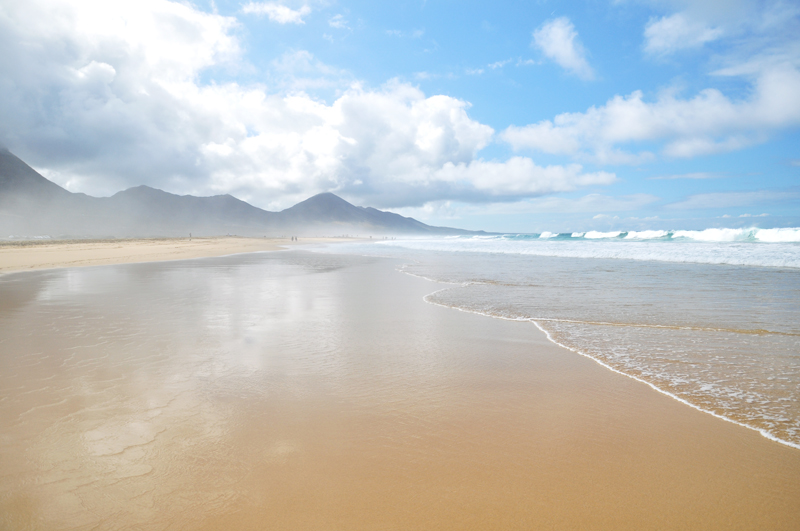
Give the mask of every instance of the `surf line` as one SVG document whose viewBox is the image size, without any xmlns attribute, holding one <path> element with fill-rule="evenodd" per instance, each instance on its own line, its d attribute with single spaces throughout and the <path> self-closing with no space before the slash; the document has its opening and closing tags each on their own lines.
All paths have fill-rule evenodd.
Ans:
<svg viewBox="0 0 800 531">
<path fill-rule="evenodd" d="M 543 333 L 549 341 L 558 346 L 592 360 L 610 371 L 632 379 L 648 386 L 654 390 L 698 411 L 705 413 L 717 418 L 757 432 L 764 437 L 774 442 L 800 450 L 800 444 L 782 439 L 761 428 L 756 427 L 740 422 L 696 405 L 683 398 L 661 388 L 650 382 L 636 376 L 621 371 L 594 357 L 579 350 L 563 344 L 555 340 L 548 331 L 543 328 L 534 318 L 520 317 L 505 317 L 445 304 L 430 300 L 429 298 L 441 292 L 471 284 L 469 283 L 459 283 L 458 285 L 442 288 L 424 296 L 422 301 L 433 305 L 491 318 L 517 322 L 529 322 L 533 324 Z M 407 274 L 433 282 L 438 282 L 419 275 Z"/>
</svg>

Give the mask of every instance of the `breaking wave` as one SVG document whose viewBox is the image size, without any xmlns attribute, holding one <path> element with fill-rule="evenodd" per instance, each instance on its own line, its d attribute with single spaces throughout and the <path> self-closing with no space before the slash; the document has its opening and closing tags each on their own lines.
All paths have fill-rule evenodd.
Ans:
<svg viewBox="0 0 800 531">
<path fill-rule="evenodd" d="M 497 235 L 461 236 L 433 239 L 382 240 L 379 244 L 428 251 L 493 253 L 582 258 L 600 258 L 752 266 L 800 268 L 800 228 L 780 228 L 764 229 L 758 228 L 736 229 L 719 228 L 700 230 L 658 230 L 601 232 L 595 231 L 564 233 L 507 234 Z"/>
</svg>

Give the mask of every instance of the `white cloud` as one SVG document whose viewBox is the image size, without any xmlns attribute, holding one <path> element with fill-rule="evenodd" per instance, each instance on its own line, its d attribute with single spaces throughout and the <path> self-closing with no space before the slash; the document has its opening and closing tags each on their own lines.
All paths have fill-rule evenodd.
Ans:
<svg viewBox="0 0 800 531">
<path fill-rule="evenodd" d="M 572 191 L 581 186 L 611 184 L 616 181 L 616 175 L 606 172 L 584 173 L 582 166 L 575 164 L 563 166 L 559 165 L 543 167 L 536 165 L 530 158 L 514 157 L 504 162 L 490 162 L 479 160 L 456 164 L 448 162 L 432 173 L 432 180 L 450 184 L 462 193 L 451 196 L 466 200 L 478 200 L 482 197 L 501 199 L 548 194 L 556 192 Z"/>
<path fill-rule="evenodd" d="M 513 62 L 513 59 L 507 59 L 494 62 L 486 65 L 485 68 L 470 68 L 465 69 L 465 73 L 469 75 L 479 75 L 484 74 L 487 68 L 491 70 L 495 70 L 500 69 Z M 523 63 L 521 59 L 519 59 L 515 66 L 520 66 L 524 64 L 533 64 L 532 62 L 525 62 Z"/>
<path fill-rule="evenodd" d="M 424 34 L 424 29 L 418 29 L 410 32 L 405 32 L 401 30 L 385 30 L 385 34 L 392 36 L 403 38 L 420 39 Z"/>
<path fill-rule="evenodd" d="M 759 71 L 776 59 L 780 62 L 786 62 L 787 54 L 797 59 L 797 35 L 800 30 L 800 4 L 783 0 L 706 0 L 702 1 L 682 0 L 650 0 L 656 9 L 666 11 L 663 16 L 651 18 L 644 28 L 644 52 L 653 57 L 667 56 L 682 50 L 701 47 L 711 42 L 721 42 L 715 49 L 717 55 L 713 60 L 731 64 L 731 69 L 739 69 L 749 64 Z"/>
<path fill-rule="evenodd" d="M 0 41 L 5 52 L 0 58 L 0 86 L 6 87 L 0 102 L 0 140 L 20 156 L 78 191 L 106 194 L 143 183 L 177 193 L 230 193 L 266 208 L 283 208 L 320 191 L 334 191 L 359 202 L 385 207 L 423 204 L 430 201 L 506 201 L 615 181 L 613 173 L 584 171 L 580 165 L 539 166 L 523 156 L 504 161 L 482 161 L 477 155 L 493 138 L 494 130 L 468 116 L 469 103 L 446 95 L 428 96 L 413 86 L 393 80 L 378 89 L 363 88 L 346 73 L 321 63 L 305 50 L 289 52 L 272 63 L 268 78 L 275 77 L 284 90 L 227 82 L 202 83 L 200 74 L 213 67 L 239 68 L 239 44 L 231 34 L 235 20 L 164 0 L 85 3 L 31 0 L 14 4 L 0 20 Z M 340 92 L 329 104 L 304 93 L 303 88 L 334 85 Z"/>
<path fill-rule="evenodd" d="M 645 52 L 654 55 L 667 55 L 683 49 L 699 47 L 706 43 L 720 38 L 724 31 L 720 28 L 711 28 L 701 22 L 694 20 L 683 13 L 677 13 L 670 16 L 665 16 L 659 19 L 651 19 L 645 29 Z"/>
<path fill-rule="evenodd" d="M 242 12 L 246 14 L 267 15 L 270 20 L 282 24 L 305 24 L 303 17 L 311 13 L 311 9 L 308 5 L 304 5 L 299 9 L 295 10 L 277 2 L 252 2 L 252 1 L 242 6 Z"/>
<path fill-rule="evenodd" d="M 302 91 L 314 89 L 334 89 L 345 90 L 355 81 L 349 72 L 324 64 L 306 50 L 294 50 L 285 53 L 271 62 L 273 83 L 285 91 Z"/>
<path fill-rule="evenodd" d="M 565 16 L 546 22 L 533 33 L 533 45 L 540 49 L 545 56 L 554 61 L 563 68 L 584 79 L 594 79 L 594 71 L 589 65 L 586 59 L 586 53 L 572 22 Z"/>
<path fill-rule="evenodd" d="M 491 69 L 496 69 L 504 67 L 504 66 L 512 61 L 512 59 L 507 59 L 505 60 L 497 61 L 486 66 Z"/>
<path fill-rule="evenodd" d="M 328 22 L 329 26 L 334 28 L 341 29 L 350 29 L 346 20 L 343 15 L 338 14 L 330 18 Z"/>
<path fill-rule="evenodd" d="M 663 94 L 655 102 L 646 102 L 642 91 L 636 91 L 627 96 L 615 96 L 600 107 L 592 107 L 583 113 L 565 113 L 548 120 L 522 127 L 511 126 L 500 136 L 516 149 L 532 149 L 553 154 L 564 154 L 605 163 L 639 163 L 654 158 L 649 150 L 624 151 L 621 146 L 648 142 L 661 144 L 664 156 L 685 158 L 740 149 L 766 140 L 772 131 L 800 125 L 800 71 L 792 64 L 781 64 L 759 73 L 748 97 L 737 101 L 729 98 L 716 89 L 706 89 L 690 99 L 681 99 L 672 94 Z"/>
</svg>

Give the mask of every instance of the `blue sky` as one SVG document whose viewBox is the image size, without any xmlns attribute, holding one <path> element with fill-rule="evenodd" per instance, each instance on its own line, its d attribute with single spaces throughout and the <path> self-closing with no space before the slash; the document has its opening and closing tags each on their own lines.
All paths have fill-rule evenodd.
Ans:
<svg viewBox="0 0 800 531">
<path fill-rule="evenodd" d="M 277 211 L 318 192 L 331 191 L 357 204 L 389 209 L 434 224 L 500 231 L 526 232 L 613 229 L 800 226 L 800 6 L 795 2 L 706 1 L 474 2 L 219 1 L 215 2 L 6 0 L 0 6 L 0 141 L 49 178 L 71 190 L 105 196 L 144 183 L 174 193 L 204 195 L 230 193 L 263 208 Z"/>
</svg>

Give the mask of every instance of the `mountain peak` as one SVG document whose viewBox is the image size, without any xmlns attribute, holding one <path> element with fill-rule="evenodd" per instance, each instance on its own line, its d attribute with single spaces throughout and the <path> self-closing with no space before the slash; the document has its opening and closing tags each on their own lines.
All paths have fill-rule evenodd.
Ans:
<svg viewBox="0 0 800 531">
<path fill-rule="evenodd" d="M 95 236 L 99 235 L 136 236 L 203 234 L 275 235 L 296 234 L 332 235 L 345 233 L 358 234 L 402 233 L 433 234 L 457 234 L 471 232 L 441 227 L 432 227 L 413 219 L 375 209 L 355 206 L 331 192 L 320 193 L 281 212 L 265 211 L 227 194 L 208 197 L 175 194 L 144 185 L 129 188 L 110 197 L 98 198 L 72 193 L 43 177 L 10 152 L 0 149 L 0 233 L 15 234 L 42 234 Z"/>
<path fill-rule="evenodd" d="M 163 195 L 172 196 L 177 195 L 162 190 L 145 185 L 139 185 L 137 186 L 131 187 L 116 193 L 113 197 L 136 196 L 158 196 Z"/>
<path fill-rule="evenodd" d="M 348 202 L 335 194 L 330 192 L 324 192 L 315 195 L 297 204 L 317 203 L 324 204 L 344 204 L 354 206 Z"/>
<path fill-rule="evenodd" d="M 333 193 L 326 192 L 318 194 L 283 211 L 280 213 L 296 223 L 304 223 L 312 221 L 318 222 L 360 222 L 363 216 L 362 209 L 351 204 Z"/>
</svg>

